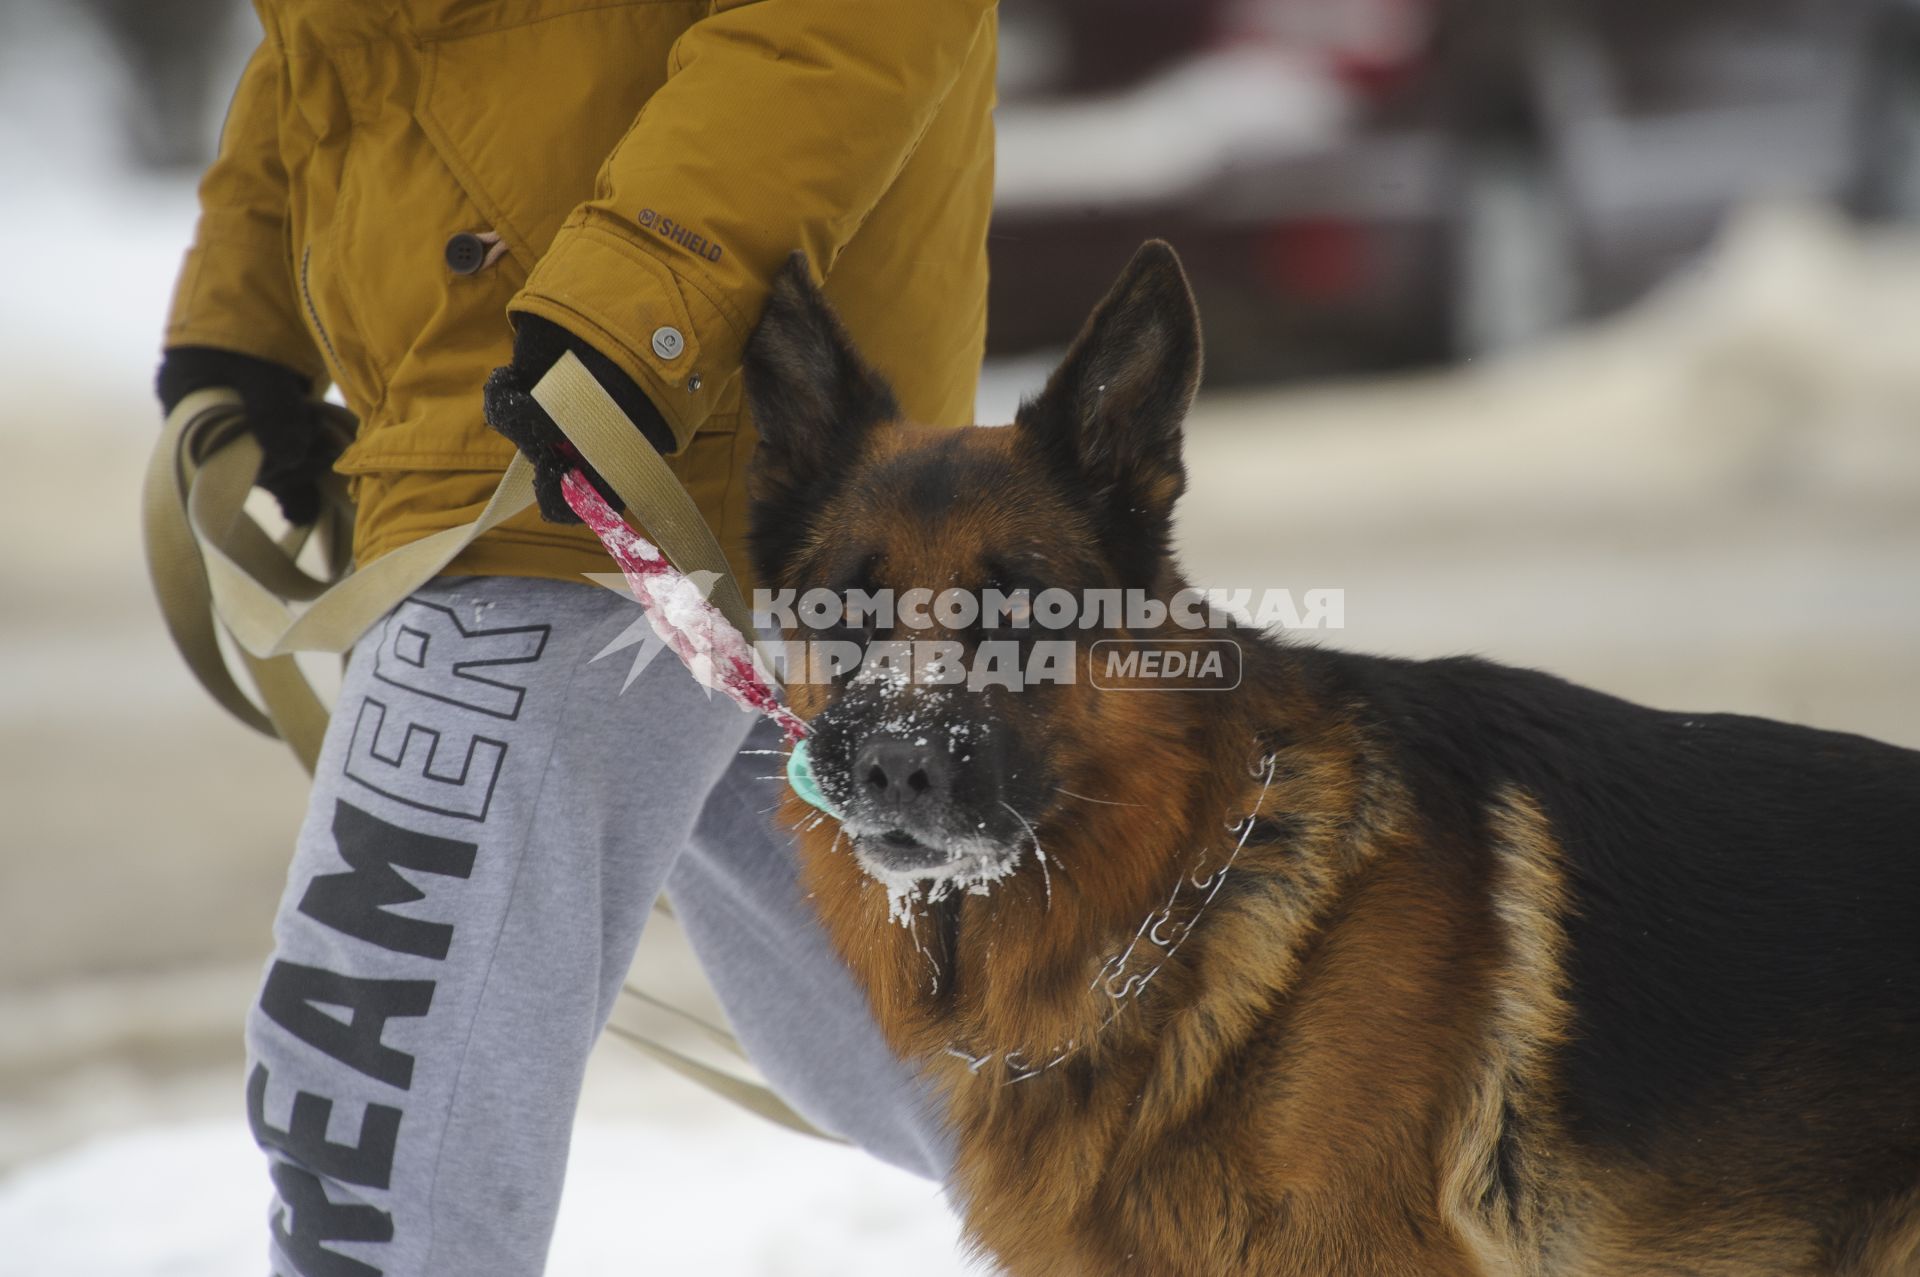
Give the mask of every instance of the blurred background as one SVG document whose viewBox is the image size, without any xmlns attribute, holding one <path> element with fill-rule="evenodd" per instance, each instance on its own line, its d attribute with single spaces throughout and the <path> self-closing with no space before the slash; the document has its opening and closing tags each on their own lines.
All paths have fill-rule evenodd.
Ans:
<svg viewBox="0 0 1920 1277">
<path fill-rule="evenodd" d="M 1920 25 L 1915 0 L 1004 0 L 998 209 L 982 421 L 1008 420 L 1142 238 L 1172 239 L 1192 271 L 1208 335 L 1209 379 L 1191 423 L 1182 554 L 1203 585 L 1344 589 L 1347 627 L 1309 640 L 1416 656 L 1478 651 L 1668 708 L 1743 710 L 1920 746 Z M 160 321 L 194 214 L 193 183 L 256 27 L 237 0 L 4 0 L 0 14 L 0 429 L 0 813 L 0 1275 L 257 1272 L 266 1186 L 241 1111 L 239 1025 L 259 972 L 304 787 L 290 755 L 225 720 L 176 664 L 147 591 L 137 538 L 137 479 L 158 422 L 150 390 Z M 963 1270 L 934 1188 L 740 1117 L 610 1038 L 593 1064 L 553 1270 L 771 1274 Z M 662 923 L 641 953 L 651 986 L 698 987 Z"/>
</svg>

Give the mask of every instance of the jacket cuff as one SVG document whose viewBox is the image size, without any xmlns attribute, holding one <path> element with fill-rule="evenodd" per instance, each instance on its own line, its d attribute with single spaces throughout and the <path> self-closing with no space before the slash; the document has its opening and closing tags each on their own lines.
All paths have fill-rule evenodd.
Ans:
<svg viewBox="0 0 1920 1277">
<path fill-rule="evenodd" d="M 607 356 L 645 392 L 672 430 L 678 453 L 717 408 L 725 386 L 738 371 L 748 329 L 711 284 L 689 267 L 660 257 L 641 237 L 638 228 L 621 229 L 617 220 L 597 211 L 582 211 L 569 218 L 508 308 L 511 312 L 535 314 L 561 326 Z"/>
<path fill-rule="evenodd" d="M 289 367 L 241 353 L 212 347 L 193 346 L 169 347 L 165 350 L 156 378 L 155 390 L 165 412 L 170 414 L 192 392 L 213 387 L 226 387 L 239 392 L 251 411 L 256 404 L 276 403 L 291 406 L 311 396 L 312 380 Z"/>
<path fill-rule="evenodd" d="M 202 215 L 194 244 L 188 251 L 175 288 L 163 342 L 165 348 L 200 346 L 234 351 L 292 368 L 320 388 L 332 380 L 300 314 L 286 245 L 284 224 L 241 213 L 209 213 Z"/>
<path fill-rule="evenodd" d="M 677 450 L 676 442 L 662 415 L 646 393 L 611 360 L 576 335 L 536 314 L 518 311 L 514 317 L 516 322 L 512 371 L 518 376 L 520 390 L 527 393 L 565 353 L 573 353 L 657 452 L 669 454 Z M 511 435 L 488 415 L 495 429 Z M 515 439 L 516 444 L 526 451 L 526 445 Z"/>
</svg>

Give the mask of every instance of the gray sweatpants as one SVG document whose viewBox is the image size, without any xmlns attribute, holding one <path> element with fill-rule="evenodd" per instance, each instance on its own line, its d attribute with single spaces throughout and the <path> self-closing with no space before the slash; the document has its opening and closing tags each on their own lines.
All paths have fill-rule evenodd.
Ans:
<svg viewBox="0 0 1920 1277">
<path fill-rule="evenodd" d="M 272 1166 L 272 1270 L 283 1277 L 538 1274 L 545 1263 L 585 1061 L 611 1011 L 653 901 L 664 887 L 749 1054 L 797 1109 L 891 1162 L 939 1179 L 948 1153 L 932 1100 L 885 1048 L 864 1002 L 796 888 L 791 844 L 768 825 L 776 760 L 742 750 L 776 748 L 777 735 L 720 697 L 709 698 L 671 654 L 662 653 L 624 690 L 633 650 L 592 659 L 643 615 L 631 600 L 591 584 L 491 577 L 440 579 L 374 627 L 352 654 L 275 925 L 275 950 L 248 1025 L 250 1122 Z"/>
</svg>

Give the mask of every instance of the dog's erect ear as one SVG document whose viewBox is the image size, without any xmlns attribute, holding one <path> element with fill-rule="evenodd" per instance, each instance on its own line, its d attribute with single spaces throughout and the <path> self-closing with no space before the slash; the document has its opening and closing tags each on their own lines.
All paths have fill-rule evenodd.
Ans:
<svg viewBox="0 0 1920 1277">
<path fill-rule="evenodd" d="M 811 275 L 805 254 L 795 252 L 776 276 L 762 316 L 743 353 L 744 390 L 760 442 L 751 467 L 755 499 L 776 500 L 803 496 L 823 476 L 848 463 L 867 429 L 899 416 L 891 388 L 860 356 Z"/>
<path fill-rule="evenodd" d="M 1158 240 L 1145 243 L 1092 315 L 1041 393 L 1021 406 L 1016 424 L 1092 496 L 1101 532 L 1123 562 L 1146 569 L 1167 551 L 1173 508 L 1186 483 L 1181 456 L 1181 426 L 1198 386 L 1201 370 L 1201 340 L 1197 310 L 1183 270 L 1170 244 Z"/>
</svg>

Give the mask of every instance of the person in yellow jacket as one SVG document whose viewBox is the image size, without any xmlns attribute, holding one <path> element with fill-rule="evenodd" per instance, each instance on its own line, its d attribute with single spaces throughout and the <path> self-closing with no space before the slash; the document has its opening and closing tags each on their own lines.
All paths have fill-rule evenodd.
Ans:
<svg viewBox="0 0 1920 1277">
<path fill-rule="evenodd" d="M 361 563 L 475 516 L 517 445 L 536 465 L 539 506 L 490 533 L 372 630 L 354 650 L 326 741 L 249 1033 L 249 1119 L 272 1169 L 271 1269 L 278 1274 L 527 1274 L 544 1267 L 584 1061 L 607 1018 L 654 896 L 666 887 L 748 1050 L 803 1112 L 893 1161 L 939 1177 L 947 1154 L 938 1115 L 886 1049 L 794 887 L 787 845 L 765 823 L 775 793 L 745 716 L 703 694 L 671 660 L 637 667 L 623 654 L 639 610 L 585 576 L 615 569 L 559 498 L 560 436 L 526 392 L 564 350 L 575 352 L 681 478 L 746 580 L 744 471 L 756 438 L 739 387 L 741 353 L 782 263 L 801 249 L 860 347 L 895 386 L 904 415 L 930 424 L 969 424 L 984 331 L 995 43 L 993 0 L 256 0 L 265 36 L 242 73 L 167 323 L 158 389 L 166 407 L 209 385 L 238 389 L 265 456 L 261 478 L 295 522 L 314 517 L 316 477 L 328 467 L 346 476 L 357 502 L 355 557 Z M 360 419 L 357 439 L 335 457 L 316 428 L 312 404 L 331 384 Z"/>
</svg>

